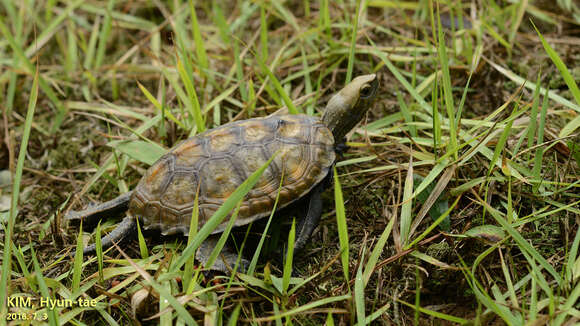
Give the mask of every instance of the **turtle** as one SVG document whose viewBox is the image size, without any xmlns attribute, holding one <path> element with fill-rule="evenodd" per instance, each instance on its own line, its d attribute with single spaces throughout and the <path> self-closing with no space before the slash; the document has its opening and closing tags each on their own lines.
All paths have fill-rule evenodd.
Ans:
<svg viewBox="0 0 580 326">
<path fill-rule="evenodd" d="M 82 220 L 93 224 L 100 218 L 129 211 L 119 225 L 101 240 L 103 250 L 136 235 L 137 219 L 142 228 L 165 235 L 188 235 L 196 194 L 198 198 L 198 228 L 203 225 L 238 186 L 267 161 L 276 152 L 273 160 L 252 189 L 243 199 L 234 226 L 242 226 L 270 215 L 279 189 L 277 211 L 295 203 L 301 203 L 304 214 L 297 223 L 295 250 L 303 249 L 318 223 L 322 212 L 322 192 L 331 182 L 332 169 L 337 157 L 337 150 L 348 132 L 355 127 L 372 105 L 378 89 L 378 79 L 375 73 L 356 77 L 329 100 L 321 118 L 302 114 L 290 114 L 280 110 L 268 116 L 230 122 L 180 142 L 150 166 L 134 189 L 110 201 L 79 211 L 71 211 L 64 217 L 68 220 Z M 227 217 L 202 244 L 196 253 L 196 259 L 203 263 L 207 262 L 209 255 L 227 224 Z M 238 256 L 234 250 L 226 246 L 211 269 L 227 272 Z M 93 244 L 84 248 L 83 253 L 87 255 L 95 253 L 97 247 Z M 242 257 L 241 270 L 248 266 L 248 261 Z"/>
</svg>

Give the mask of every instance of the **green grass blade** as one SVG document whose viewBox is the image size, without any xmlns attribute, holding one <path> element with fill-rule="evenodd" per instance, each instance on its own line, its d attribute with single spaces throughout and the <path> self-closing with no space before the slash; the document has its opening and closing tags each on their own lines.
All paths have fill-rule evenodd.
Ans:
<svg viewBox="0 0 580 326">
<path fill-rule="evenodd" d="M 510 270 L 509 270 L 501 253 L 501 251 L 499 251 L 500 255 L 500 259 L 501 267 L 503 274 L 507 287 L 507 293 L 509 294 L 510 302 L 511 300 L 511 305 L 516 308 L 520 308 L 519 305 L 516 292 L 513 285 L 512 278 L 510 274 Z"/>
<path fill-rule="evenodd" d="M 343 296 L 329 297 L 319 300 L 302 305 L 298 306 L 295 308 L 274 316 L 271 316 L 262 318 L 258 318 L 254 319 L 255 322 L 270 321 L 295 315 L 302 315 L 311 310 L 318 307 L 328 304 L 341 301 L 348 300 L 351 298 L 351 295 L 341 295 Z"/>
<path fill-rule="evenodd" d="M 330 311 L 327 315 L 327 316 L 324 326 L 334 326 L 335 324 L 334 325 L 334 320 L 332 316 L 332 314 Z"/>
<path fill-rule="evenodd" d="M 545 296 L 547 296 L 549 300 L 549 304 L 548 311 L 550 317 L 553 317 L 555 315 L 556 305 L 555 301 L 557 300 L 551 285 L 545 278 L 540 268 L 537 267 L 533 258 L 526 252 L 522 252 L 524 256 L 528 262 L 530 266 L 531 274 L 533 278 L 544 292 Z"/>
<path fill-rule="evenodd" d="M 205 132 L 205 122 L 202 114 L 200 105 L 193 81 L 191 77 L 189 77 L 193 75 L 190 72 L 191 69 L 187 69 L 188 64 L 188 60 L 184 62 L 182 59 L 178 59 L 177 66 L 180 77 L 185 87 L 186 91 L 188 95 L 187 100 L 188 107 L 196 125 L 197 129 L 197 133 Z M 190 133 L 190 137 L 194 135 Z"/>
<path fill-rule="evenodd" d="M 419 324 L 419 309 L 421 308 L 420 301 L 421 290 L 420 289 L 422 288 L 421 281 L 422 283 L 421 277 L 418 266 L 416 267 L 415 268 L 415 300 L 414 304 L 415 308 L 414 320 L 414 324 L 417 325 Z M 419 252 L 414 252 L 417 253 Z"/>
<path fill-rule="evenodd" d="M 470 321 L 466 319 L 454 316 L 436 311 L 430 310 L 422 307 L 418 307 L 416 306 L 400 300 L 397 300 L 397 301 L 410 308 L 419 310 L 419 312 L 426 314 L 433 317 L 448 321 L 454 323 L 462 325 L 469 324 Z"/>
<path fill-rule="evenodd" d="M 316 66 L 311 68 L 309 67 L 304 48 L 304 46 L 301 46 L 301 54 L 302 64 L 304 71 L 305 90 L 306 94 L 311 94 L 313 91 L 312 82 L 310 74 L 311 70 L 312 70 L 317 67 Z M 314 101 L 311 101 L 307 106 L 306 110 L 306 114 L 310 115 L 314 115 Z"/>
<path fill-rule="evenodd" d="M 464 106 L 472 76 L 474 72 L 475 71 L 471 70 L 461 98 L 459 106 L 457 110 L 457 113 L 455 117 L 455 128 L 456 130 L 460 128 L 459 123 L 460 125 L 461 118 L 463 111 Z"/>
<path fill-rule="evenodd" d="M 101 220 L 99 220 L 99 221 L 96 228 L 95 235 L 95 245 L 98 268 L 99 280 L 100 284 L 104 282 L 103 263 L 103 251 L 102 247 L 101 228 Z M 81 255 L 82 257 L 82 251 L 80 251 Z M 75 261 L 76 263 L 76 258 Z"/>
<path fill-rule="evenodd" d="M 49 299 L 55 299 L 54 295 L 50 293 L 44 277 L 42 274 L 42 268 L 41 268 L 34 250 L 31 246 L 31 255 L 36 277 L 42 298 Z M 49 325 L 54 326 L 59 325 L 58 316 L 56 309 L 50 309 L 47 307 L 45 307 L 48 317 Z M 3 273 L 7 271 L 3 269 Z"/>
<path fill-rule="evenodd" d="M 225 45 L 231 45 L 231 39 L 229 35 L 228 27 L 228 23 L 224 15 L 223 10 L 219 2 L 215 1 L 214 0 L 212 8 L 213 13 L 212 17 L 215 24 L 219 27 L 220 36 Z"/>
<path fill-rule="evenodd" d="M 442 68 L 442 72 L 444 97 L 445 106 L 447 111 L 447 116 L 450 122 L 449 126 L 449 140 L 448 151 L 453 151 L 453 156 L 456 161 L 458 157 L 457 150 L 457 134 L 455 120 L 455 107 L 451 85 L 451 81 L 449 69 L 449 60 L 447 54 L 444 35 L 442 31 L 440 18 L 438 12 L 438 44 L 439 62 Z"/>
<path fill-rule="evenodd" d="M 324 31 L 329 39 L 331 38 L 330 23 L 330 21 L 329 0 L 319 0 L 320 2 L 320 12 L 321 10 L 319 24 L 320 30 Z"/>
<path fill-rule="evenodd" d="M 83 63 L 83 67 L 88 70 L 88 69 L 92 68 L 92 65 L 96 50 L 97 43 L 98 39 L 98 34 L 101 18 L 101 16 L 97 16 L 94 23 L 93 22 L 93 27 L 90 35 L 88 44 L 86 48 L 86 54 Z"/>
<path fill-rule="evenodd" d="M 274 315 L 278 316 L 279 314 L 280 316 L 280 311 L 278 303 L 275 301 L 273 301 L 273 305 Z M 283 326 L 282 322 L 282 318 L 278 318 L 274 321 L 276 322 L 276 326 Z M 291 326 L 291 323 L 287 323 L 290 324 Z"/>
<path fill-rule="evenodd" d="M 269 78 L 272 83 L 288 109 L 289 113 L 294 114 L 301 113 L 294 104 L 278 80 L 272 72 L 260 58 L 257 58 L 261 68 L 267 74 Z"/>
<path fill-rule="evenodd" d="M 225 90 L 208 103 L 204 109 L 203 112 L 204 113 L 208 112 L 213 109 L 214 106 L 218 106 L 221 102 L 227 99 L 231 98 L 231 94 L 237 89 L 236 85 L 233 86 Z"/>
<path fill-rule="evenodd" d="M 247 87 L 248 97 L 248 108 L 247 106 L 248 115 L 251 117 L 255 109 L 256 105 L 256 95 L 254 87 L 253 80 L 249 78 Z"/>
<path fill-rule="evenodd" d="M 512 49 L 511 44 L 502 37 L 493 27 L 488 24 L 484 22 L 483 21 L 483 26 L 491 36 L 495 39 L 507 49 L 508 51 Z"/>
<path fill-rule="evenodd" d="M 200 188 L 198 184 L 194 201 L 188 236 L 188 240 L 187 245 L 189 246 L 197 234 L 199 226 L 199 190 Z M 185 265 L 184 270 L 182 275 L 183 283 L 183 289 L 192 289 L 193 291 L 193 286 L 190 286 L 192 279 L 195 262 L 195 257 L 192 255 Z M 191 294 L 189 291 L 187 294 Z"/>
<path fill-rule="evenodd" d="M 578 257 L 580 242 L 580 232 L 577 232 L 572 245 L 568 254 L 565 273 L 566 272 L 565 276 L 566 280 L 570 283 L 573 283 L 574 279 L 574 265 Z"/>
<path fill-rule="evenodd" d="M 580 90 L 574 78 L 560 57 L 552 47 L 546 41 L 535 25 L 531 22 L 538 35 L 546 52 L 556 66 L 567 85 L 575 100 L 577 104 L 580 104 Z M 571 134 L 577 129 L 580 128 L 580 117 L 576 117 L 576 118 L 567 124 L 559 133 L 559 137 L 566 137 Z"/>
<path fill-rule="evenodd" d="M 372 251 L 370 256 L 365 267 L 364 273 L 363 275 L 364 283 L 365 287 L 368 283 L 380 256 L 385 246 L 394 226 L 395 218 L 391 218 L 387 226 L 383 231 L 373 250 Z"/>
<path fill-rule="evenodd" d="M 268 25 L 266 19 L 266 14 L 265 3 L 261 3 L 260 8 L 260 45 L 261 51 L 260 53 L 262 62 L 268 62 Z"/>
<path fill-rule="evenodd" d="M 537 296 L 538 296 L 537 286 L 537 282 L 535 277 L 534 279 L 532 276 L 531 283 L 530 296 L 529 315 L 528 319 L 531 320 L 536 320 L 538 312 L 537 304 L 538 304 Z"/>
<path fill-rule="evenodd" d="M 99 34 L 99 39 L 98 46 L 96 52 L 95 64 L 94 67 L 99 68 L 103 63 L 104 58 L 106 49 L 107 42 L 109 38 L 111 32 L 112 26 L 112 16 L 111 14 L 114 8 L 115 0 L 109 0 L 107 6 L 105 17 L 102 28 Z"/>
<path fill-rule="evenodd" d="M 532 107 L 530 113 L 530 123 L 527 128 L 527 132 L 525 136 L 527 137 L 527 147 L 528 149 L 532 147 L 534 142 L 534 136 L 537 130 L 537 120 L 539 104 L 540 90 L 540 80 L 541 76 L 539 71 L 536 83 L 536 87 L 534 91 L 533 96 Z M 518 153 L 518 146 L 515 147 L 514 153 Z"/>
<path fill-rule="evenodd" d="M 253 102 L 251 98 L 248 98 L 248 90 L 244 82 L 245 77 L 244 76 L 244 71 L 243 62 L 241 58 L 240 59 L 239 40 L 234 38 L 233 43 L 233 51 L 235 66 L 236 75 L 238 80 L 240 84 L 240 91 L 243 102 L 249 102 L 247 101 Z M 249 79 L 250 83 L 253 79 Z M 253 92 L 253 88 L 251 91 Z M 254 104 L 255 106 L 255 101 Z"/>
<path fill-rule="evenodd" d="M 199 23 L 198 23 L 195 6 L 193 0 L 189 0 L 190 13 L 193 36 L 196 54 L 202 72 L 209 70 L 209 63 L 203 38 L 201 32 Z"/>
<path fill-rule="evenodd" d="M 437 220 L 430 224 L 428 228 L 416 238 L 409 244 L 405 247 L 405 250 L 411 248 L 426 237 L 431 231 L 437 227 L 440 223 L 444 221 L 446 217 L 450 214 L 458 203 L 460 198 L 461 197 L 457 197 L 453 204 L 450 206 L 448 210 L 444 212 L 441 216 L 439 216 Z"/>
<path fill-rule="evenodd" d="M 138 82 L 138 86 L 143 93 L 146 97 L 153 105 L 155 108 L 165 116 L 166 116 L 184 130 L 188 129 L 183 124 L 183 123 L 176 118 L 171 112 L 172 111 L 167 110 L 166 107 L 161 104 L 142 84 Z"/>
<path fill-rule="evenodd" d="M 349 280 L 349 247 L 348 232 L 344 202 L 341 185 L 338 176 L 338 174 L 335 167 L 333 167 L 334 183 L 334 194 L 336 215 L 339 238 L 341 257 L 341 261 L 345 280 Z"/>
<path fill-rule="evenodd" d="M 564 126 L 561 130 L 558 136 L 562 138 L 566 137 L 572 134 L 579 128 L 580 128 L 580 115 L 579 115 Z"/>
<path fill-rule="evenodd" d="M 64 64 L 66 73 L 70 76 L 77 69 L 78 61 L 78 54 L 77 56 L 78 51 L 76 38 L 75 33 L 76 25 L 71 19 L 67 23 L 66 33 L 67 31 L 67 50 L 65 58 L 65 62 Z"/>
<path fill-rule="evenodd" d="M 577 302 L 580 297 L 580 283 L 578 283 L 566 299 L 565 303 L 558 309 L 562 311 L 558 315 L 555 320 L 554 325 L 561 325 L 565 322 L 566 318 L 570 313 L 570 310 L 577 306 Z"/>
<path fill-rule="evenodd" d="M 413 202 L 412 198 L 413 188 L 413 161 L 411 155 L 409 162 L 407 171 L 407 175 L 405 181 L 401 208 L 400 225 L 400 242 L 402 246 L 406 245 L 409 239 L 409 234 L 412 223 L 412 206 Z"/>
<path fill-rule="evenodd" d="M 397 100 L 402 114 L 406 123 L 407 123 L 409 131 L 412 137 L 418 137 L 417 131 L 417 127 L 411 123 L 413 123 L 413 118 L 412 114 L 407 105 L 402 97 L 401 93 L 397 90 L 396 97 L 397 95 Z"/>
<path fill-rule="evenodd" d="M 106 311 L 104 309 L 96 308 L 96 310 L 110 326 L 119 326 L 119 325 L 113 316 L 112 316 Z"/>
<path fill-rule="evenodd" d="M 217 260 L 218 256 L 224 247 L 228 238 L 233 227 L 239 212 L 239 209 L 241 202 L 240 200 L 234 210 L 226 227 L 220 236 L 219 240 L 210 254 L 208 260 L 205 264 L 205 269 L 210 269 L 213 265 L 216 260 Z"/>
<path fill-rule="evenodd" d="M 550 58 L 556 66 L 567 85 L 575 100 L 577 104 L 580 104 L 580 90 L 574 78 L 560 57 L 552 47 L 546 41 L 535 25 L 531 22 L 538 35 L 546 52 Z"/>
<path fill-rule="evenodd" d="M 31 274 L 26 262 L 25 259 L 21 246 L 18 246 L 18 250 L 14 249 L 13 252 L 18 262 L 20 269 L 24 276 L 26 280 L 30 283 L 30 287 L 33 292 L 37 293 L 38 289 L 35 283 L 36 282 L 32 282 L 32 278 L 35 276 Z M 12 243 L 13 248 L 16 248 L 16 244 Z"/>
<path fill-rule="evenodd" d="M 356 10 L 354 19 L 354 23 L 352 25 L 352 30 L 349 51 L 345 84 L 346 85 L 350 83 L 352 79 L 353 68 L 355 59 L 356 41 L 358 31 L 358 27 L 360 14 L 366 2 L 367 1 L 356 0 Z"/>
<path fill-rule="evenodd" d="M 257 265 L 259 256 L 261 252 L 264 242 L 266 239 L 270 225 L 273 219 L 274 214 L 277 209 L 281 190 L 284 183 L 284 169 L 281 170 L 282 174 L 280 178 L 280 181 L 277 192 L 273 207 L 261 237 L 249 265 L 247 273 L 248 275 L 253 276 Z"/>
<path fill-rule="evenodd" d="M 82 219 L 79 228 L 79 233 L 77 237 L 77 241 L 75 254 L 73 268 L 72 292 L 75 293 L 77 292 L 79 288 L 82 275 L 83 252 Z"/>
<path fill-rule="evenodd" d="M 547 94 L 548 90 L 545 91 L 544 97 L 540 114 L 540 119 L 539 126 L 537 130 L 537 146 L 543 143 L 548 104 L 548 98 Z M 541 180 L 540 174 L 541 170 L 544 153 L 544 146 L 538 146 L 535 154 L 534 161 L 534 165 L 532 169 L 532 176 L 537 180 Z M 537 183 L 532 188 L 534 192 L 537 192 L 541 184 Z"/>
<path fill-rule="evenodd" d="M 238 323 L 238 319 L 240 314 L 241 306 L 242 308 L 241 304 L 238 304 L 234 309 L 229 318 L 228 322 L 228 326 L 236 326 Z"/>
<path fill-rule="evenodd" d="M 433 167 L 429 173 L 417 187 L 409 199 L 413 199 L 426 189 L 439 175 L 445 169 L 447 165 L 446 162 L 441 162 Z"/>
<path fill-rule="evenodd" d="M 145 238 L 142 233 L 139 221 L 139 219 L 136 219 L 137 223 L 137 236 L 139 247 L 140 254 L 142 259 L 145 259 L 149 257 L 149 253 L 146 242 Z"/>
<path fill-rule="evenodd" d="M 520 1 L 517 5 L 517 11 L 515 19 L 514 18 L 511 26 L 509 35 L 508 40 L 511 46 L 513 46 L 515 37 L 520 26 L 527 7 L 528 5 L 528 0 L 523 0 L 525 1 Z"/>
<path fill-rule="evenodd" d="M 295 219 L 293 219 L 292 225 L 288 236 L 288 240 L 287 247 L 288 245 L 286 258 L 284 263 L 283 274 L 282 293 L 287 294 L 290 283 L 290 279 L 292 272 L 292 268 L 294 252 L 295 234 Z"/>
<path fill-rule="evenodd" d="M 365 251 L 363 247 L 363 251 L 360 260 L 361 262 L 358 267 L 355 279 L 353 296 L 354 296 L 355 307 L 357 320 L 359 324 L 363 324 L 366 318 L 365 315 L 365 294 L 364 290 L 365 286 L 362 269 L 362 261 L 364 261 Z"/>
<path fill-rule="evenodd" d="M 490 176 L 494 168 L 498 162 L 498 160 L 504 149 L 510 133 L 515 117 L 518 113 L 517 107 L 519 105 L 515 104 L 512 113 L 508 119 L 506 126 L 504 128 L 496 146 L 491 160 L 489 165 L 489 169 L 487 175 Z"/>
<path fill-rule="evenodd" d="M 38 97 L 39 81 L 39 76 L 38 71 L 36 71 L 29 99 L 26 117 L 17 161 L 16 168 L 13 178 L 12 191 L 8 221 L 8 224 L 4 232 L 4 238 L 3 257 L 1 265 L 2 272 L 0 278 L 0 302 L 4 303 L 7 298 L 7 294 L 10 293 L 9 281 L 12 269 L 12 239 L 16 216 L 17 208 L 20 192 L 22 176 L 30 134 Z M 2 304 L 0 310 L 0 316 L 6 316 L 6 306 Z"/>
<path fill-rule="evenodd" d="M 375 311 L 371 314 L 365 318 L 364 322 L 362 324 L 357 322 L 354 326 L 362 326 L 371 325 L 374 320 L 380 317 L 384 314 L 389 310 L 393 308 L 392 307 L 391 303 L 387 303 L 382 307 Z"/>
<path fill-rule="evenodd" d="M 299 25 L 297 20 L 292 11 L 289 10 L 285 7 L 283 2 L 279 1 L 271 1 L 270 3 L 276 10 L 280 17 L 281 17 L 286 20 L 287 23 L 291 26 L 292 26 L 295 31 L 300 32 L 301 32 L 302 28 Z"/>
<path fill-rule="evenodd" d="M 16 92 L 16 88 L 18 80 L 18 76 L 17 72 L 13 71 L 10 74 L 10 78 L 8 88 L 6 92 L 5 99 L 6 114 L 7 116 L 11 116 L 14 105 L 14 100 Z M 14 58 L 13 61 L 13 65 L 18 66 L 19 62 L 18 58 Z"/>
<path fill-rule="evenodd" d="M 439 101 L 440 95 L 437 79 L 435 79 L 431 94 L 432 96 L 432 102 L 431 113 L 432 119 L 433 141 L 433 148 L 436 156 L 438 156 L 439 146 L 442 142 L 441 122 L 439 110 Z"/>
<path fill-rule="evenodd" d="M 259 6 L 255 3 L 247 2 L 242 2 L 241 5 L 241 12 L 239 16 L 230 24 L 229 25 L 229 33 L 233 33 L 245 24 L 248 24 L 248 21 L 252 16 Z"/>
</svg>

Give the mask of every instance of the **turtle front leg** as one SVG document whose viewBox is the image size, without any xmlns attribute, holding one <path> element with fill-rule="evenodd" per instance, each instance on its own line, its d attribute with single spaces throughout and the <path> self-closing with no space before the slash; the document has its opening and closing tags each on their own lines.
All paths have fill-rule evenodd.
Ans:
<svg viewBox="0 0 580 326">
<path fill-rule="evenodd" d="M 308 206 L 308 210 L 305 217 L 300 221 L 297 230 L 297 236 L 294 247 L 294 251 L 299 251 L 303 249 L 309 240 L 311 235 L 313 231 L 319 223 L 322 212 L 322 198 L 321 196 L 324 190 L 325 180 L 313 188 L 310 194 L 309 199 Z"/>
<path fill-rule="evenodd" d="M 208 267 L 209 270 L 218 271 L 228 274 L 233 271 L 239 255 L 237 252 L 226 243 L 211 267 Z M 195 257 L 202 265 L 206 265 L 214 248 L 217 246 L 221 234 L 214 234 L 216 235 L 211 235 L 205 240 L 202 243 L 196 252 Z M 240 259 L 240 264 L 238 268 L 238 272 L 245 272 L 249 268 L 250 262 L 242 256 Z"/>
</svg>

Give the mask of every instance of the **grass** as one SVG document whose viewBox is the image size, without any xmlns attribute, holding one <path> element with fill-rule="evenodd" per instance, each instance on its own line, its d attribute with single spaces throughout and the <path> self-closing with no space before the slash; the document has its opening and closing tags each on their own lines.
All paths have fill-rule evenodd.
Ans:
<svg viewBox="0 0 580 326">
<path fill-rule="evenodd" d="M 297 325 L 444 324 L 570 325 L 580 321 L 580 237 L 577 221 L 580 216 L 580 111 L 578 29 L 579 6 L 567 0 L 553 4 L 537 0 L 476 3 L 447 0 L 395 1 L 266 1 L 206 2 L 189 0 L 125 2 L 111 0 L 0 3 L 0 90 L 1 121 L 0 167 L 11 175 L 10 181 L 0 179 L 0 221 L 1 247 L 0 324 L 25 324 L 16 313 L 29 313 L 49 324 L 136 324 L 185 325 L 208 324 Z M 242 184 L 210 220 L 184 237 L 156 240 L 144 231 L 124 247 L 103 252 L 97 241 L 97 256 L 58 259 L 59 253 L 86 245 L 89 235 L 63 222 L 63 212 L 108 200 L 134 188 L 149 166 L 179 141 L 228 122 L 267 115 L 284 106 L 291 112 L 319 116 L 329 97 L 355 76 L 377 72 L 381 85 L 374 107 L 346 141 L 350 147 L 337 164 L 331 187 L 327 188 L 322 219 L 304 253 L 292 250 L 300 219 L 289 218 L 283 224 L 274 214 L 263 220 L 268 233 L 261 234 L 258 224 L 241 231 L 233 225 L 240 201 L 258 180 L 269 162 Z M 196 249 L 220 223 L 230 223 L 209 260 L 215 260 L 229 233 L 244 234 L 237 246 L 251 253 L 249 271 L 227 275 L 206 273 L 193 258 Z M 40 298 L 71 300 L 73 306 L 40 307 Z M 102 220 L 92 235 L 110 233 L 117 220 Z M 32 298 L 35 305 L 12 306 L 6 298 Z M 193 213 L 191 225 L 199 224 L 199 216 Z M 284 257 L 267 259 L 268 251 Z"/>
</svg>

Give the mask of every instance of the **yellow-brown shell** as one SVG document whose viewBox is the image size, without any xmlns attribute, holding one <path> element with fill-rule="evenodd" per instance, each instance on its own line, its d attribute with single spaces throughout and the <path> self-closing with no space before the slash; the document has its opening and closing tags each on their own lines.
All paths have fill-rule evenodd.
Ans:
<svg viewBox="0 0 580 326">
<path fill-rule="evenodd" d="M 129 207 L 131 214 L 140 218 L 145 229 L 159 229 L 163 234 L 188 233 L 196 192 L 199 186 L 199 228 L 203 225 L 238 186 L 260 167 L 278 150 L 277 155 L 254 187 L 246 196 L 241 204 L 235 225 L 244 225 L 271 213 L 283 171 L 283 183 L 277 208 L 282 208 L 305 195 L 326 176 L 335 159 L 333 134 L 318 118 L 302 115 L 275 115 L 267 117 L 229 123 L 186 140 L 177 145 L 150 167 L 134 190 Z M 214 233 L 224 231 L 225 222 L 215 229 Z"/>
</svg>

